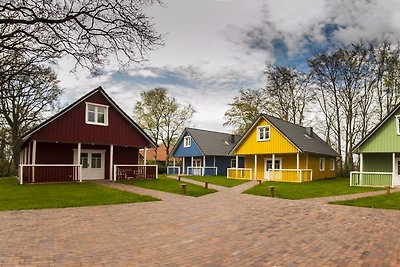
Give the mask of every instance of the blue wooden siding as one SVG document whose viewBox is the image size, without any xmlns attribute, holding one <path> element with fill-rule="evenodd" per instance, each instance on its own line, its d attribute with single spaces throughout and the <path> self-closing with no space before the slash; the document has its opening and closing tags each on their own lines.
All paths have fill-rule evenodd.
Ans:
<svg viewBox="0 0 400 267">
<path fill-rule="evenodd" d="M 224 176 L 226 176 L 227 172 L 227 168 L 231 168 L 231 159 L 235 159 L 235 156 L 215 156 L 215 167 L 217 167 L 217 175 Z M 205 157 L 206 161 L 206 167 L 214 167 L 214 156 L 207 156 Z M 184 172 L 186 175 L 187 171 L 187 167 L 193 166 L 191 164 L 192 157 L 185 157 L 184 156 L 185 168 Z M 244 157 L 239 157 L 239 168 L 244 168 L 245 162 L 245 161 Z M 214 174 L 213 170 L 208 169 L 205 171 L 205 175 L 209 175 Z M 203 158 L 202 156 L 200 157 L 193 157 L 195 159 L 201 159 L 201 167 L 203 167 Z"/>
<path fill-rule="evenodd" d="M 231 166 L 231 159 L 235 159 L 237 157 L 233 156 L 216 156 L 216 167 L 218 167 L 218 175 L 225 176 L 227 175 L 227 168 L 230 168 Z M 243 157 L 239 157 L 239 168 L 244 168 L 244 159 Z"/>
<path fill-rule="evenodd" d="M 182 138 L 180 142 L 177 144 L 177 148 L 174 152 L 173 156 L 176 157 L 190 157 L 203 156 L 203 154 L 201 150 L 199 148 L 197 144 L 193 138 L 191 138 L 191 146 L 189 147 L 184 147 L 184 138 Z M 184 136 L 190 136 L 189 133 L 186 132 Z"/>
</svg>

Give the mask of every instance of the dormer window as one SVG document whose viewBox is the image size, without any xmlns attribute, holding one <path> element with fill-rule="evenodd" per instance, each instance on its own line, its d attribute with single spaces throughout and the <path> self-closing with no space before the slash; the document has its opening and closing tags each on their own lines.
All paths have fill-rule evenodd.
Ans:
<svg viewBox="0 0 400 267">
<path fill-rule="evenodd" d="M 185 136 L 184 139 L 184 147 L 191 147 L 191 136 Z"/>
<path fill-rule="evenodd" d="M 397 135 L 400 135 L 400 115 L 397 115 L 395 116 L 396 120 L 396 127 Z"/>
<path fill-rule="evenodd" d="M 266 141 L 270 140 L 270 127 L 268 126 L 262 126 L 257 128 L 257 141 Z"/>
<path fill-rule="evenodd" d="M 108 124 L 108 106 L 99 104 L 90 103 L 86 103 L 86 123 L 89 124 L 107 126 Z"/>
</svg>

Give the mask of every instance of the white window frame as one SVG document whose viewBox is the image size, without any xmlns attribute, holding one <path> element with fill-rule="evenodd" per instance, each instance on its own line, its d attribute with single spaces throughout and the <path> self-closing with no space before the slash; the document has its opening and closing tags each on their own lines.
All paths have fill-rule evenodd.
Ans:
<svg viewBox="0 0 400 267">
<path fill-rule="evenodd" d="M 396 115 L 395 117 L 396 121 L 396 127 L 397 135 L 400 135 L 400 115 Z"/>
<path fill-rule="evenodd" d="M 191 147 L 191 136 L 185 136 L 184 139 L 184 147 L 186 148 L 187 147 Z"/>
<path fill-rule="evenodd" d="M 261 126 L 257 127 L 257 141 L 269 141 L 270 139 L 270 134 L 271 136 L 270 130 L 270 126 L 268 125 L 264 125 L 266 126 Z M 260 137 L 260 133 L 261 129 L 267 129 L 268 129 L 268 138 L 265 138 L 266 132 L 265 130 L 263 132 L 263 136 L 262 140 Z"/>
<path fill-rule="evenodd" d="M 325 165 L 326 163 L 325 158 L 319 158 L 319 171 L 325 171 Z M 322 165 L 322 169 L 321 167 L 321 163 L 323 163 Z"/>
<path fill-rule="evenodd" d="M 230 162 L 230 167 L 232 168 L 236 168 L 238 166 L 235 158 L 232 158 Z"/>
<path fill-rule="evenodd" d="M 335 171 L 335 159 L 330 159 L 330 169 L 331 171 Z"/>
<path fill-rule="evenodd" d="M 103 126 L 108 126 L 108 110 L 109 106 L 95 103 L 87 102 L 86 103 L 85 116 L 85 120 L 86 124 L 96 125 Z M 104 123 L 98 122 L 98 109 L 99 107 L 104 108 L 105 112 L 104 113 Z M 89 106 L 93 106 L 95 107 L 95 111 L 94 116 L 95 114 L 94 120 L 96 121 L 89 121 L 89 117 L 88 114 L 89 110 Z"/>
</svg>

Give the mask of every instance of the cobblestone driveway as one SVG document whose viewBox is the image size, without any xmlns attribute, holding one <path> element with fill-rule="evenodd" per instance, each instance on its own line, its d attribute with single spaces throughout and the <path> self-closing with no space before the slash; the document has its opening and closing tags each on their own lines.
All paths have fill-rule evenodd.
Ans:
<svg viewBox="0 0 400 267">
<path fill-rule="evenodd" d="M 400 266 L 400 211 L 370 209 L 331 205 L 322 200 L 293 201 L 254 196 L 238 193 L 252 184 L 246 184 L 232 189 L 226 189 L 217 193 L 198 198 L 180 196 L 170 197 L 164 201 L 106 206 L 40 210 L 0 212 L 0 266 L 22 265 L 37 266 Z"/>
</svg>

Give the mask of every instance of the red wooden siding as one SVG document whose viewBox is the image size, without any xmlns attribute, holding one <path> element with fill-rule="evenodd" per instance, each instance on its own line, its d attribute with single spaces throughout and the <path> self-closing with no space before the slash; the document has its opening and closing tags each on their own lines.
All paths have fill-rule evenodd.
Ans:
<svg viewBox="0 0 400 267">
<path fill-rule="evenodd" d="M 149 141 L 145 138 L 141 132 L 137 129 L 112 106 L 102 93 L 97 92 L 79 103 L 79 104 L 32 134 L 32 140 L 45 141 L 49 141 L 70 143 L 104 144 L 111 144 L 123 146 L 146 147 L 150 147 Z M 102 126 L 86 124 L 85 122 L 86 102 L 108 105 L 108 126 Z"/>
<path fill-rule="evenodd" d="M 38 142 L 36 146 L 36 164 L 73 164 L 73 149 L 77 149 L 77 144 L 68 144 L 52 143 L 48 143 Z"/>
</svg>

